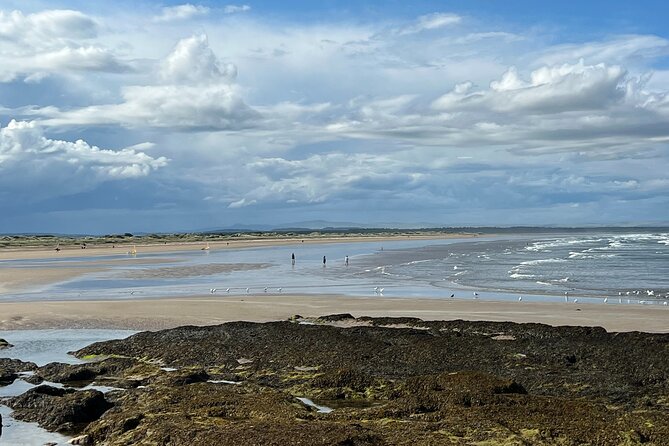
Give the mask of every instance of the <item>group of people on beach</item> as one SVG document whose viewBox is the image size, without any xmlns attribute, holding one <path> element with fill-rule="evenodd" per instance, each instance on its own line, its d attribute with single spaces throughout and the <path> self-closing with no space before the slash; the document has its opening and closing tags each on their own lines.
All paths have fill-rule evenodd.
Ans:
<svg viewBox="0 0 669 446">
<path fill-rule="evenodd" d="M 295 267 L 296 262 L 296 258 L 295 253 L 291 253 L 291 265 Z M 349 255 L 345 256 L 344 263 L 347 268 L 349 265 Z M 326 267 L 327 259 L 325 255 L 324 255 L 322 260 L 323 266 L 324 267 Z"/>
</svg>

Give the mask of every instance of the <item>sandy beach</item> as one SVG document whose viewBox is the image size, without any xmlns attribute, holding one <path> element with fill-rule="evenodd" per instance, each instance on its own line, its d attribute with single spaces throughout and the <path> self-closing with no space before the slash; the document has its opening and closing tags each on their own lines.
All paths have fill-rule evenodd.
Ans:
<svg viewBox="0 0 669 446">
<path fill-rule="evenodd" d="M 68 328 L 108 328 L 146 330 L 154 330 L 186 325 L 209 325 L 240 320 L 261 322 L 287 319 L 297 314 L 306 318 L 338 313 L 350 313 L 355 316 L 417 317 L 426 320 L 452 320 L 532 322 L 553 325 L 601 326 L 610 331 L 637 331 L 669 333 L 669 308 L 662 306 L 637 306 L 516 302 L 501 302 L 447 299 L 387 298 L 356 298 L 333 295 L 285 295 L 216 296 L 197 296 L 186 298 L 116 301 L 69 301 L 14 303 L 0 303 L 0 330 L 17 329 Z"/>
<path fill-rule="evenodd" d="M 454 299 L 364 297 L 354 297 L 339 295 L 305 295 L 287 293 L 266 295 L 212 295 L 163 298 L 119 300 L 0 302 L 0 329 L 83 328 L 123 328 L 141 330 L 154 330 L 186 325 L 209 325 L 238 320 L 263 322 L 286 319 L 297 314 L 308 318 L 338 313 L 350 313 L 355 316 L 417 317 L 426 320 L 455 320 L 533 322 L 554 325 L 601 326 L 611 331 L 669 332 L 669 307 L 657 305 L 619 305 L 518 302 Z M 0 249 L 0 260 L 21 260 L 84 257 L 84 260 L 68 261 L 58 268 L 31 267 L 5 267 L 0 269 L 0 293 L 36 287 L 66 280 L 87 273 L 106 270 L 118 262 L 136 264 L 160 262 L 173 263 L 175 259 L 132 258 L 106 257 L 125 253 L 134 245 L 66 249 L 56 252 L 47 247 L 16 250 Z M 148 271 L 140 270 L 129 272 L 127 277 L 159 278 L 203 275 L 224 271 L 260 268 L 264 265 L 226 264 L 214 263 L 187 268 L 176 264 Z M 302 239 L 280 238 L 276 239 L 256 239 L 209 243 L 210 250 L 235 249 L 302 243 Z M 202 249 L 203 243 L 173 243 L 157 245 L 136 245 L 138 253 L 167 253 Z M 350 237 L 304 238 L 305 244 L 404 240 L 408 237 Z M 410 236 L 414 239 L 434 239 L 462 237 L 462 234 L 445 235 Z"/>
<path fill-rule="evenodd" d="M 102 245 L 88 244 L 86 249 L 82 249 L 78 246 L 60 246 L 60 251 L 55 251 L 55 246 L 26 247 L 14 248 L 9 247 L 0 249 L 0 260 L 56 259 L 61 258 L 128 255 L 135 247 L 137 255 L 199 250 L 209 246 L 209 250 L 236 249 L 304 244 L 350 243 L 363 242 L 378 242 L 404 240 L 432 240 L 475 237 L 475 234 L 441 234 L 417 234 L 398 236 L 379 236 L 375 235 L 363 236 L 327 236 L 295 238 L 290 237 L 270 238 L 247 238 L 233 239 L 228 241 L 190 242 L 147 243 L 107 244 Z"/>
</svg>

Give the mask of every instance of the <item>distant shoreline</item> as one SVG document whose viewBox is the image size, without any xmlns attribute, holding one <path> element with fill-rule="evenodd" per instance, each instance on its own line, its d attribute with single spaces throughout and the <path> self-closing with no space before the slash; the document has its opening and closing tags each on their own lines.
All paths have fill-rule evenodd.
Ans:
<svg viewBox="0 0 669 446">
<path fill-rule="evenodd" d="M 63 257 L 81 257 L 129 255 L 134 247 L 139 255 L 143 253 L 164 253 L 204 249 L 208 246 L 210 250 L 280 246 L 303 243 L 308 244 L 351 243 L 379 241 L 414 240 L 431 240 L 476 237 L 480 235 L 473 233 L 414 231 L 410 232 L 364 234 L 356 233 L 332 235 L 318 233 L 295 236 L 294 234 L 281 236 L 273 235 L 262 236 L 247 234 L 222 238 L 195 237 L 185 240 L 173 237 L 166 238 L 142 237 L 124 239 L 115 243 L 105 238 L 96 238 L 85 241 L 62 243 L 50 238 L 31 239 L 31 244 L 26 241 L 5 241 L 6 245 L 0 247 L 0 260 L 15 260 L 45 258 L 52 259 Z M 82 243 L 86 243 L 86 247 L 82 250 Z"/>
</svg>

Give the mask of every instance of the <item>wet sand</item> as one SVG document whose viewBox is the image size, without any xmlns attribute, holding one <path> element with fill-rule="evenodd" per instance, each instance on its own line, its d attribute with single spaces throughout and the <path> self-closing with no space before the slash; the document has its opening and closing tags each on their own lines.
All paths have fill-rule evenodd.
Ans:
<svg viewBox="0 0 669 446">
<path fill-rule="evenodd" d="M 669 307 L 654 305 L 623 305 L 514 302 L 500 302 L 448 299 L 386 298 L 356 298 L 334 295 L 287 295 L 197 296 L 186 298 L 114 301 L 71 301 L 16 303 L 0 303 L 0 330 L 54 328 L 96 328 L 154 330 L 186 325 L 209 325 L 241 320 L 261 322 L 283 320 L 297 314 L 307 318 L 338 313 L 350 313 L 354 316 L 393 317 L 416 317 L 426 320 L 452 320 L 532 322 L 554 325 L 602 326 L 609 331 L 636 331 L 669 333 Z"/>
<path fill-rule="evenodd" d="M 101 271 L 101 268 L 87 267 L 69 267 L 47 268 L 8 268 L 2 267 L 0 270 L 0 294 L 12 291 L 30 291 L 38 289 L 42 286 L 68 280 L 86 273 L 91 273 Z"/>
<path fill-rule="evenodd" d="M 37 247 L 4 248 L 0 249 L 0 260 L 47 259 L 105 256 L 128 255 L 135 246 L 138 255 L 150 253 L 164 253 L 197 250 L 202 250 L 206 246 L 204 241 L 200 242 L 174 242 L 163 244 L 133 244 L 99 245 L 89 244 L 86 250 L 75 246 L 62 246 L 59 252 L 54 251 L 55 246 Z M 300 243 L 309 244 L 344 243 L 396 241 L 401 240 L 431 240 L 461 238 L 475 237 L 475 234 L 427 234 L 429 235 L 379 236 L 333 236 L 294 238 L 243 238 L 227 241 L 208 242 L 209 250 L 230 249 L 237 249 L 291 245 Z"/>
</svg>

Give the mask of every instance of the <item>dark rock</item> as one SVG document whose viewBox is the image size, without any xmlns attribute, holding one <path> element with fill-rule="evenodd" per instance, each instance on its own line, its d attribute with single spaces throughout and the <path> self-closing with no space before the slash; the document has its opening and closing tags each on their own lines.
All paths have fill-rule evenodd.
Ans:
<svg viewBox="0 0 669 446">
<path fill-rule="evenodd" d="M 80 350 L 77 355 L 110 354 L 136 358 L 134 365 L 96 377 L 141 382 L 143 386 L 107 394 L 114 407 L 85 429 L 91 444 L 120 445 L 168 444 L 178 446 L 197 444 L 329 445 L 554 444 L 595 444 L 604 446 L 643 443 L 663 445 L 669 437 L 669 334 L 609 333 L 598 327 L 551 327 L 547 325 L 456 321 L 424 321 L 414 318 L 358 318 L 336 315 L 322 318 L 320 322 L 347 321 L 368 325 L 340 328 L 326 324 L 302 325 L 286 321 L 262 324 L 238 322 L 209 327 L 187 327 L 137 334 L 127 339 L 98 343 Z M 325 415 L 297 401 L 294 396 L 303 396 L 336 410 Z M 163 371 L 148 362 L 179 367 L 176 372 Z M 204 382 L 212 376 L 242 384 Z"/>
<path fill-rule="evenodd" d="M 4 339 L 0 338 L 0 350 L 7 348 L 13 347 L 13 345 L 9 343 L 9 342 Z"/>
<path fill-rule="evenodd" d="M 32 371 L 37 368 L 36 364 L 29 362 L 24 362 L 17 359 L 0 358 L 0 386 L 10 385 L 17 377 L 19 373 L 22 372 Z"/>
<path fill-rule="evenodd" d="M 337 314 L 322 316 L 317 318 L 317 321 L 322 322 L 335 322 L 347 320 L 355 320 L 355 317 L 348 313 L 343 313 L 341 314 Z"/>
<path fill-rule="evenodd" d="M 75 433 L 80 431 L 89 423 L 96 420 L 111 407 L 101 392 L 94 390 L 76 391 L 72 389 L 57 388 L 46 385 L 40 385 L 19 396 L 7 399 L 6 404 L 13 409 L 13 417 L 19 420 L 31 422 L 36 422 L 42 427 L 48 430 L 69 433 Z"/>
<path fill-rule="evenodd" d="M 50 363 L 39 368 L 35 373 L 47 381 L 59 383 L 80 383 L 84 384 L 92 382 L 99 376 L 113 376 L 133 367 L 139 363 L 135 360 L 130 358 L 109 358 L 98 362 L 78 364 Z"/>
</svg>

